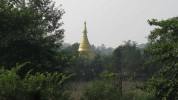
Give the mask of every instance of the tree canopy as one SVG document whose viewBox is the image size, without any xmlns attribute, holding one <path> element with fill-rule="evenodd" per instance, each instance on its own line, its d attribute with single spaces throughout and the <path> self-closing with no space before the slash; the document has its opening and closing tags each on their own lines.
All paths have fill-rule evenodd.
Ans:
<svg viewBox="0 0 178 100">
<path fill-rule="evenodd" d="M 142 55 L 140 49 L 138 47 L 136 42 L 129 40 L 127 42 L 126 40 L 124 44 L 119 46 L 115 49 L 113 53 L 114 59 L 114 61 L 116 65 L 117 68 L 118 66 L 118 70 L 122 70 L 122 73 L 129 76 L 133 76 L 135 74 L 133 73 L 138 73 L 142 68 L 144 63 Z"/>
<path fill-rule="evenodd" d="M 150 44 L 147 49 L 146 51 L 149 55 L 149 64 L 157 63 L 157 66 L 161 66 L 160 69 L 154 76 L 151 80 L 150 82 L 151 87 L 156 91 L 156 95 L 158 98 L 170 100 L 174 100 L 178 99 L 178 17 L 174 17 L 166 20 L 163 20 L 159 21 L 155 19 L 151 20 L 148 21 L 151 26 L 153 26 L 151 25 L 157 26 L 151 33 L 148 37 Z"/>
<path fill-rule="evenodd" d="M 52 70 L 56 69 L 60 70 L 61 66 L 65 65 L 65 57 L 62 57 L 62 53 L 61 55 L 57 50 L 61 47 L 64 31 L 61 27 L 62 23 L 61 18 L 64 13 L 64 10 L 59 7 L 55 7 L 55 3 L 50 0 L 1 0 L 0 3 L 0 39 L 0 56 L 1 54 L 0 62 L 0 66 L 3 66 L 10 69 L 11 67 L 16 65 L 16 63 L 20 63 L 29 62 L 32 64 L 29 66 L 33 69 L 38 70 L 46 70 L 44 69 Z M 34 68 L 31 67 L 33 66 Z"/>
</svg>

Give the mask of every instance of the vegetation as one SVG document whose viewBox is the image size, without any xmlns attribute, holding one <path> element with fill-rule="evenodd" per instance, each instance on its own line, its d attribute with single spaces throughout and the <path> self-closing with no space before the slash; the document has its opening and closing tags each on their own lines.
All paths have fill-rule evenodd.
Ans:
<svg viewBox="0 0 178 100">
<path fill-rule="evenodd" d="M 121 100 L 156 100 L 156 97 L 154 96 L 154 92 L 148 93 L 142 93 L 140 94 L 132 92 L 125 92 L 123 95 Z"/>
<path fill-rule="evenodd" d="M 91 83 L 91 85 L 90 85 L 84 89 L 84 92 L 80 99 L 83 100 L 154 100 L 156 99 L 154 95 L 154 91 L 150 93 L 145 92 L 137 93 L 130 89 L 129 91 L 125 91 L 125 89 L 121 95 L 121 93 L 118 87 L 119 83 L 117 78 L 119 77 L 117 73 L 115 73 L 106 71 L 101 74 L 101 78 L 100 80 L 96 80 Z"/>
<path fill-rule="evenodd" d="M 93 82 L 91 86 L 87 87 L 84 92 L 84 96 L 80 99 L 89 100 L 118 100 L 118 99 L 120 96 L 120 94 L 118 90 L 117 77 L 118 75 L 115 73 L 107 72 L 103 72 L 101 75 L 102 80 L 98 80 Z"/>
<path fill-rule="evenodd" d="M 0 96 L 1 100 L 50 100 L 48 99 L 57 100 L 55 99 L 64 100 L 68 100 L 70 99 L 70 95 L 64 89 L 64 85 L 66 82 L 72 75 L 67 75 L 60 73 L 56 72 L 54 73 L 35 73 L 33 76 L 31 73 L 31 71 L 30 71 L 25 75 L 23 79 L 17 74 L 20 68 L 24 67 L 25 64 L 11 68 L 13 69 L 9 70 L 2 68 L 0 70 L 0 76 L 1 74 L 0 81 L 0 88 L 1 88 L 0 92 Z"/>
<path fill-rule="evenodd" d="M 64 13 L 63 9 L 56 8 L 54 3 L 50 0 L 0 0 L 0 52 L 1 57 L 0 58 L 0 67 L 1 65 L 0 72 L 0 99 L 5 100 L 50 100 L 48 99 L 57 100 L 55 99 L 63 100 L 67 100 L 71 98 L 66 91 L 65 93 L 64 85 L 71 75 L 64 70 L 67 64 L 70 59 L 68 55 L 64 55 L 59 49 L 61 49 L 64 30 L 60 28 L 63 23 L 60 21 L 62 16 Z M 30 62 L 22 65 L 24 66 L 22 68 L 21 66 L 13 67 L 19 64 L 25 63 L 26 62 Z"/>
<path fill-rule="evenodd" d="M 0 22 L 0 56 L 1 54 L 0 63 L 1 61 L 0 66 L 4 66 L 6 68 L 10 69 L 18 63 L 31 62 L 25 66 L 22 70 L 22 71 L 24 75 L 28 70 L 33 69 L 34 72 L 53 71 L 59 70 L 60 71 L 62 67 L 66 66 L 66 61 L 65 56 L 61 55 L 57 50 L 61 47 L 62 43 L 63 34 L 64 30 L 60 28 L 62 24 L 60 20 L 62 16 L 64 13 L 63 9 L 56 8 L 54 4 L 51 0 L 1 0 L 0 3 L 0 15 L 1 13 Z"/>
<path fill-rule="evenodd" d="M 118 70 L 122 70 L 122 73 L 126 76 L 133 76 L 134 74 L 136 75 L 141 74 L 142 68 L 144 64 L 144 60 L 143 58 L 144 54 L 141 54 L 141 52 L 138 46 L 137 47 L 137 43 L 130 40 L 129 41 L 125 41 L 124 45 L 121 45 L 116 48 L 113 53 L 113 54 L 115 61 L 116 65 L 118 68 Z"/>
<path fill-rule="evenodd" d="M 95 59 L 91 61 L 87 61 L 86 59 L 80 58 L 77 51 L 80 43 L 75 43 L 71 45 L 65 45 L 63 42 L 64 29 L 61 29 L 62 24 L 61 20 L 64 10 L 59 7 L 55 7 L 55 3 L 51 0 L 0 0 L 0 56 L 0 99 L 5 100 L 49 100 L 68 100 L 73 99 L 70 95 L 69 83 L 85 82 L 92 83 L 83 89 L 82 95 L 78 96 L 82 100 L 157 100 L 177 100 L 178 98 L 178 34 L 178 17 L 168 19 L 159 21 L 155 19 L 148 21 L 150 25 L 157 26 L 148 37 L 149 43 L 145 44 L 139 45 L 134 41 L 129 40 L 120 45 L 116 49 L 108 48 L 103 44 L 97 47 L 92 45 L 95 55 Z M 137 84 L 142 90 L 134 88 L 137 85 L 130 84 L 130 86 L 123 85 L 128 82 Z M 143 86 L 139 85 L 146 82 Z M 76 73 L 75 77 L 72 73 Z M 75 88 L 74 85 L 71 89 Z"/>
<path fill-rule="evenodd" d="M 177 67 L 178 63 L 177 64 L 178 59 L 177 55 L 178 49 L 178 34 L 177 36 L 178 30 L 178 17 L 174 17 L 176 18 L 171 18 L 167 20 L 157 21 L 159 20 L 154 19 L 148 22 L 151 25 L 159 26 L 159 27 L 154 29 L 151 33 L 148 38 L 150 43 L 146 51 L 150 56 L 149 57 L 149 64 L 153 64 L 157 63 L 157 65 L 159 68 L 158 72 L 157 72 L 151 80 L 148 87 L 146 88 L 149 90 L 155 90 L 155 94 L 157 98 L 162 99 L 170 100 L 174 100 L 178 99 L 178 65 Z"/>
</svg>

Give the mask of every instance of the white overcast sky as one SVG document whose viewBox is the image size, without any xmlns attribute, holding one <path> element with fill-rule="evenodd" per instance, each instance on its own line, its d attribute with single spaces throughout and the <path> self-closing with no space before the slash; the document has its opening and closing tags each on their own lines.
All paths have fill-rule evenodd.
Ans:
<svg viewBox="0 0 178 100">
<path fill-rule="evenodd" d="M 155 18 L 160 20 L 178 16 L 178 0 L 54 0 L 56 3 L 56 5 L 62 4 L 62 8 L 67 12 L 63 15 L 62 20 L 64 23 L 63 28 L 65 29 L 64 38 L 64 42 L 72 44 L 81 41 L 84 21 L 86 20 L 87 24 L 88 33 L 88 37 L 91 45 L 92 44 L 93 44 L 97 46 L 104 44 L 108 47 L 114 47 L 114 48 L 123 43 L 123 41 L 131 40 L 135 41 L 139 44 L 145 43 L 147 42 L 147 38 L 146 38 L 150 33 L 150 32 L 153 28 L 148 25 L 147 20 Z"/>
</svg>

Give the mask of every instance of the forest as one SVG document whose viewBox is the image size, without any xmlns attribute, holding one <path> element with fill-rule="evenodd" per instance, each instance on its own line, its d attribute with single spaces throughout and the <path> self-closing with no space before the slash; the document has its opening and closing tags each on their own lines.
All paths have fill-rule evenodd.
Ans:
<svg viewBox="0 0 178 100">
<path fill-rule="evenodd" d="M 123 43 L 116 48 L 107 47 L 103 44 L 100 46 L 91 45 L 95 54 L 95 58 L 89 61 L 80 57 L 78 53 L 79 43 L 70 44 L 66 43 L 63 40 L 65 33 L 65 29 L 61 28 L 63 24 L 62 17 L 65 12 L 60 5 L 58 8 L 52 0 L 0 0 L 0 100 L 178 100 L 178 17 L 175 17 L 164 20 L 154 19 L 148 19 L 148 24 L 155 27 L 150 33 L 148 37 L 148 43 L 144 44 L 139 44 L 135 41 L 129 40 L 123 40 Z"/>
</svg>

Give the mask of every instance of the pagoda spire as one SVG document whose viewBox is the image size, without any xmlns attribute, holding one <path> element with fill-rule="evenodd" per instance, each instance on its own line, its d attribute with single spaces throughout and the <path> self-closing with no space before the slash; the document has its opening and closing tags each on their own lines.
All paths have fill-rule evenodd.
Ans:
<svg viewBox="0 0 178 100">
<path fill-rule="evenodd" d="M 88 55 L 89 60 L 90 59 L 93 59 L 94 58 L 94 54 L 90 44 L 88 40 L 87 34 L 87 30 L 86 21 L 84 23 L 84 27 L 82 41 L 80 42 L 79 49 L 78 50 L 80 55 L 84 54 L 83 53 L 83 52 Z"/>
<path fill-rule="evenodd" d="M 89 33 L 87 31 L 86 22 L 85 20 L 84 25 L 84 29 L 83 33 L 85 34 Z"/>
</svg>

